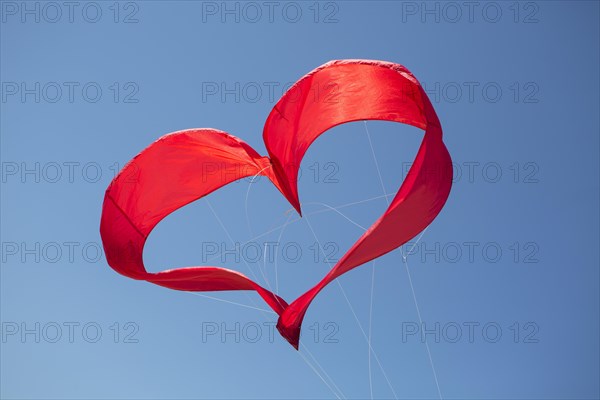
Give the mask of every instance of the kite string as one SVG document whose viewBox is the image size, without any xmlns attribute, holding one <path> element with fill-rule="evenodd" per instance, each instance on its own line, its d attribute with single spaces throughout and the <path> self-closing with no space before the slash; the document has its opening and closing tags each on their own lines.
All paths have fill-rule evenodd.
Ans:
<svg viewBox="0 0 600 400">
<path fill-rule="evenodd" d="M 326 371 L 321 365 L 308 348 L 304 342 L 303 345 L 303 349 L 307 351 L 310 356 L 323 372 L 327 378 L 331 381 L 332 385 L 336 388 L 342 397 L 343 398 L 345 398 L 345 394 L 342 391 L 335 383 L 332 378 L 328 375 Z"/>
<path fill-rule="evenodd" d="M 206 199 L 207 204 L 217 220 L 223 230 L 231 242 L 235 245 L 235 243 L 227 228 L 224 225 L 208 199 Z M 328 384 L 322 376 L 308 360 L 301 354 L 302 357 L 305 362 L 321 379 L 339 400 L 340 398 L 333 388 Z M 250 267 L 247 261 L 242 257 L 244 262 L 249 270 L 256 280 L 257 278 L 253 271 Z M 269 290 L 273 291 L 269 283 L 265 278 L 266 283 L 269 287 Z M 255 304 L 253 299 L 249 297 L 245 290 L 244 292 L 247 297 Z M 254 307 L 259 310 L 262 311 L 259 307 Z M 266 315 L 263 311 L 263 317 Z M 333 381 L 331 382 L 337 387 Z M 279 300 L 276 296 L 276 298 L 279 303 Z"/>
<path fill-rule="evenodd" d="M 371 400 L 373 400 L 373 391 L 372 378 L 371 355 L 371 349 L 372 327 L 372 322 L 373 300 L 374 287 L 375 273 L 375 261 L 373 261 L 372 266 L 371 289 L 370 297 L 369 316 L 369 323 L 368 336 L 369 340 L 368 357 L 368 362 L 369 384 L 370 394 Z"/>
<path fill-rule="evenodd" d="M 220 298 L 207 295 L 195 292 L 186 292 L 193 295 L 210 299 L 217 301 L 235 305 L 246 308 L 253 309 L 263 312 L 269 313 L 276 314 L 274 311 L 248 305 L 241 303 L 235 302 Z"/>
<path fill-rule="evenodd" d="M 208 199 L 206 199 L 206 202 L 222 228 L 226 234 L 233 246 L 235 247 L 235 242 L 229 232 L 224 225 L 214 209 Z M 255 281 L 258 281 L 258 279 L 252 268 L 251 268 L 249 264 L 246 260 L 245 257 L 241 257 L 242 260 L 252 274 Z M 269 282 L 264 273 L 259 267 L 261 274 L 265 280 L 266 284 L 271 292 L 273 292 Z M 283 307 L 278 297 L 275 296 L 276 301 Z"/>
<path fill-rule="evenodd" d="M 332 211 L 338 211 L 339 214 L 339 209 L 348 207 L 354 205 L 362 204 L 380 199 L 386 196 L 377 196 L 375 197 L 369 198 L 362 200 L 344 204 L 336 206 L 329 206 L 328 205 L 329 209 L 324 209 L 315 211 L 308 213 L 303 214 L 309 216 L 315 215 Z M 287 223 L 283 224 L 272 228 L 242 243 L 241 242 L 241 247 L 251 242 L 261 238 L 280 229 L 285 226 L 293 224 L 301 221 L 301 218 L 297 218 Z M 205 261 L 209 262 L 218 258 L 223 254 L 220 252 Z M 291 208 L 284 213 L 284 214 L 295 209 Z M 386 197 L 390 197 L 394 195 L 389 195 Z M 360 226 L 353 222 L 355 225 Z M 305 204 L 310 204 L 308 203 L 302 203 Z"/>
<path fill-rule="evenodd" d="M 407 254 L 405 256 L 403 248 L 401 248 L 402 256 L 403 260 L 408 276 L 412 294 L 416 309 L 419 320 L 420 325 L 422 328 L 423 323 L 413 284 L 409 270 L 408 261 L 408 255 L 410 255 L 415 246 L 416 246 L 423 236 L 427 228 L 425 228 L 417 240 L 412 246 Z M 438 393 L 440 400 L 442 400 L 442 396 L 438 380 L 431 353 L 429 345 L 425 336 L 424 340 L 426 349 L 436 385 Z"/>
<path fill-rule="evenodd" d="M 250 190 L 252 186 L 256 181 L 255 180 L 263 171 L 271 167 L 271 163 L 256 173 L 251 179 L 249 184 L 248 187 L 245 198 L 245 214 L 246 218 L 247 226 L 249 230 L 250 236 L 255 236 L 252 232 L 252 230 L 249 217 L 248 208 L 248 201 Z"/>
<path fill-rule="evenodd" d="M 275 278 L 276 294 L 278 294 L 279 287 L 278 274 L 278 252 L 275 252 L 274 267 L 275 274 Z M 290 220 L 293 214 L 290 212 L 285 224 L 283 225 L 282 226 L 277 240 L 276 243 L 280 243 L 284 232 L 289 223 Z M 266 243 L 265 245 L 265 251 L 266 249 Z M 265 260 L 265 265 L 266 263 L 266 258 Z"/>
<path fill-rule="evenodd" d="M 328 209 L 325 211 L 334 211 L 348 221 L 354 225 L 360 228 L 364 231 L 368 230 L 350 218 L 345 214 L 339 211 L 337 208 L 322 202 L 308 202 L 306 203 L 302 203 L 302 206 L 309 205 L 320 205 Z M 274 262 L 275 275 L 276 285 L 276 294 L 278 294 L 278 254 L 276 251 Z M 285 224 L 281 226 L 281 230 L 276 243 L 280 243 L 283 235 L 289 223 L 291 217 L 291 213 Z M 290 212 L 295 209 L 291 208 L 285 212 Z M 264 265 L 266 270 L 266 256 L 265 258 Z M 316 213 L 308 213 L 307 215 L 311 215 Z M 298 219 L 291 223 L 301 220 Z M 266 251 L 266 243 L 265 245 L 265 253 Z"/>
<path fill-rule="evenodd" d="M 371 279 L 371 292 L 370 297 L 369 320 L 369 332 L 368 367 L 369 381 L 371 400 L 373 399 L 372 380 L 371 357 L 372 325 L 373 296 L 374 289 L 375 273 L 375 262 L 373 262 L 373 269 Z M 370 149 L 374 162 L 377 172 L 378 177 L 382 190 L 384 198 L 389 208 L 390 204 L 380 170 L 378 160 L 375 153 L 370 134 L 366 120 L 365 119 L 364 125 Z"/>
<path fill-rule="evenodd" d="M 405 255 L 403 245 L 400 249 L 410 285 L 413 298 L 420 323 L 422 327 L 422 321 L 417 299 L 408 265 L 407 257 L 411 254 L 413 249 L 423 236 L 428 227 L 426 227 L 421 233 L 416 242 L 412 246 L 407 254 Z M 379 179 L 383 192 L 385 198 L 388 203 L 389 208 L 389 199 L 383 181 L 377 158 L 373 147 L 367 123 L 367 121 L 363 121 L 371 150 L 373 156 Z M 425 339 L 425 345 L 436 386 L 440 400 L 442 399 L 442 396 L 436 372 L 427 340 Z"/>
<path fill-rule="evenodd" d="M 263 272 L 261 272 L 270 288 L 271 287 L 267 272 L 267 251 L 269 242 L 265 241 L 264 243 L 263 258 L 262 269 L 260 265 L 259 266 Z M 279 219 L 275 219 L 273 223 L 268 230 L 269 234 L 277 230 L 275 229 L 284 229 L 287 225 L 293 214 L 289 213 L 295 209 L 291 208 L 283 213 L 284 216 L 287 212 L 289 214 L 284 224 L 272 229 L 278 220 Z M 275 289 L 274 293 L 279 296 L 278 276 L 278 272 L 276 267 L 275 270 Z M 244 243 L 242 246 L 254 240 L 265 235 L 260 235 Z M 275 244 L 280 244 L 281 235 Z M 275 248 L 275 257 L 277 257 L 277 248 Z"/>
<path fill-rule="evenodd" d="M 322 366 L 310 351 L 306 345 L 306 342 L 302 342 L 302 346 L 303 350 L 305 350 L 314 361 L 317 366 L 321 369 L 324 374 L 330 381 L 333 386 L 339 393 L 342 398 L 346 398 L 346 397 L 342 390 L 337 386 L 333 380 Z"/>
<path fill-rule="evenodd" d="M 325 203 L 319 202 L 308 202 L 306 203 L 301 203 L 304 205 L 320 205 L 326 208 L 331 211 L 335 212 L 354 225 L 365 231 L 368 229 L 364 227 L 348 217 L 348 216 L 344 214 L 334 207 L 331 206 Z"/>
<path fill-rule="evenodd" d="M 323 382 L 332 392 L 336 397 L 336 398 L 341 399 L 339 395 L 323 377 L 317 370 L 302 353 L 302 352 L 299 351 L 297 352 L 305 362 L 315 373 Z"/>
<path fill-rule="evenodd" d="M 372 349 L 371 345 L 359 319 L 348 297 L 339 280 L 340 279 L 334 279 L 340 289 L 346 301 L 363 336 L 367 342 L 372 352 L 374 357 L 378 364 L 392 392 L 395 399 L 398 398 L 392 385 L 378 357 L 376 352 Z M 322 245 L 310 223 L 309 219 L 305 214 L 304 218 L 316 241 L 319 246 L 319 248 L 330 268 L 333 268 L 327 257 Z"/>
</svg>

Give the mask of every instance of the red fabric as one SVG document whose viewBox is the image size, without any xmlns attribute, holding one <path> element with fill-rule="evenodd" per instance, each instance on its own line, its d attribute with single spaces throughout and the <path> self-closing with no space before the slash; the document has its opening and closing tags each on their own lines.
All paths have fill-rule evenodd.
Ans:
<svg viewBox="0 0 600 400">
<path fill-rule="evenodd" d="M 452 177 L 451 158 L 442 140 L 441 125 L 429 100 L 416 78 L 403 66 L 386 62 L 362 60 L 340 60 L 330 62 L 314 70 L 302 78 L 282 96 L 266 120 L 263 136 L 270 157 L 263 157 L 242 141 L 224 132 L 211 129 L 198 129 L 176 132 L 162 137 L 130 161 L 110 184 L 105 194 L 100 229 L 108 264 L 118 272 L 133 279 L 145 280 L 171 289 L 190 291 L 255 290 L 279 316 L 278 330 L 294 347 L 298 348 L 301 324 L 309 305 L 322 288 L 341 275 L 402 245 L 422 231 L 440 212 L 450 192 Z M 298 170 L 304 155 L 315 139 L 333 126 L 358 120 L 384 120 L 405 123 L 426 131 L 414 163 L 388 209 L 358 240 L 320 282 L 289 305 L 281 298 L 238 272 L 219 267 L 192 267 L 149 273 L 145 270 L 142 257 L 145 241 L 158 222 L 173 211 L 238 179 L 259 174 L 267 176 L 295 208 L 301 212 L 297 183 Z"/>
</svg>

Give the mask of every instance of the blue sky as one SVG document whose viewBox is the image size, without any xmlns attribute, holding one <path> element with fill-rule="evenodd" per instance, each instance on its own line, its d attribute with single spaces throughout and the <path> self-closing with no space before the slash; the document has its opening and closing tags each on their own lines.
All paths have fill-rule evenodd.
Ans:
<svg viewBox="0 0 600 400">
<path fill-rule="evenodd" d="M 599 4 L 593 1 L 488 2 L 418 2 L 368 1 L 328 2 L 161 2 L 1 2 L 0 7 L 1 142 L 0 397 L 9 399 L 76 398 L 599 398 L 599 351 Z M 98 228 L 103 194 L 116 170 L 161 135 L 186 128 L 213 127 L 236 135 L 265 155 L 261 126 L 285 87 L 325 61 L 346 58 L 380 59 L 406 65 L 424 85 L 442 122 L 444 138 L 454 161 L 455 183 L 445 208 L 403 260 L 400 249 L 355 270 L 328 286 L 313 303 L 304 323 L 300 352 L 294 351 L 273 329 L 275 317 L 255 293 L 205 293 L 212 298 L 167 289 L 119 276 L 104 261 Z M 216 265 L 238 270 L 291 300 L 309 288 L 331 268 L 324 256 L 339 258 L 377 217 L 386 209 L 384 193 L 395 194 L 423 138 L 420 130 L 394 123 L 370 122 L 338 126 L 315 141 L 301 165 L 300 195 L 306 217 L 299 220 L 285 200 L 266 179 L 238 181 L 168 216 L 150 235 L 143 258 L 149 271 L 193 265 Z M 326 208 L 338 207 L 343 216 Z"/>
</svg>

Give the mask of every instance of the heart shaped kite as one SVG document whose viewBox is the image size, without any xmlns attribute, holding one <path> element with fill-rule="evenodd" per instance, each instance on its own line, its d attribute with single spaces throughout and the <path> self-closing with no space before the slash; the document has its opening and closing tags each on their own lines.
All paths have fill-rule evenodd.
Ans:
<svg viewBox="0 0 600 400">
<path fill-rule="evenodd" d="M 304 76 L 282 96 L 268 116 L 262 135 L 270 157 L 261 156 L 246 143 L 224 132 L 212 129 L 192 129 L 165 135 L 145 149 L 124 167 L 107 188 L 103 205 L 100 230 L 108 263 L 117 272 L 134 279 L 143 280 L 175 290 L 196 291 L 255 290 L 279 316 L 277 329 L 297 350 L 302 320 L 311 302 L 324 287 L 339 276 L 404 244 L 428 226 L 442 209 L 450 192 L 452 177 L 451 158 L 442 140 L 441 125 L 427 96 L 416 78 L 403 66 L 387 62 L 364 60 L 338 60 L 327 63 Z M 215 267 L 189 267 L 150 273 L 145 270 L 142 257 L 145 241 L 154 227 L 170 213 L 236 180 L 249 176 L 262 175 L 268 177 L 300 214 L 301 212 L 297 183 L 299 166 L 308 148 L 322 133 L 339 124 L 361 120 L 383 120 L 404 123 L 423 129 L 425 134 L 414 163 L 388 209 L 358 240 L 320 282 L 289 305 L 283 299 L 236 271 Z"/>
</svg>

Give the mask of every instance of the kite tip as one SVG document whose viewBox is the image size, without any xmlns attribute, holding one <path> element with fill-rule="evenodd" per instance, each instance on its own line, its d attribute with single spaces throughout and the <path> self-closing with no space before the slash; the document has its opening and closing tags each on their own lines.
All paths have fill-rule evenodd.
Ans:
<svg viewBox="0 0 600 400">
<path fill-rule="evenodd" d="M 293 207 L 294 205 L 294 208 L 302 219 L 302 211 L 301 206 L 299 200 L 298 202 L 294 202 Z"/>
<path fill-rule="evenodd" d="M 298 351 L 299 350 L 300 332 L 300 327 L 296 326 L 292 327 L 284 327 L 280 320 L 276 326 L 282 337 Z"/>
</svg>

